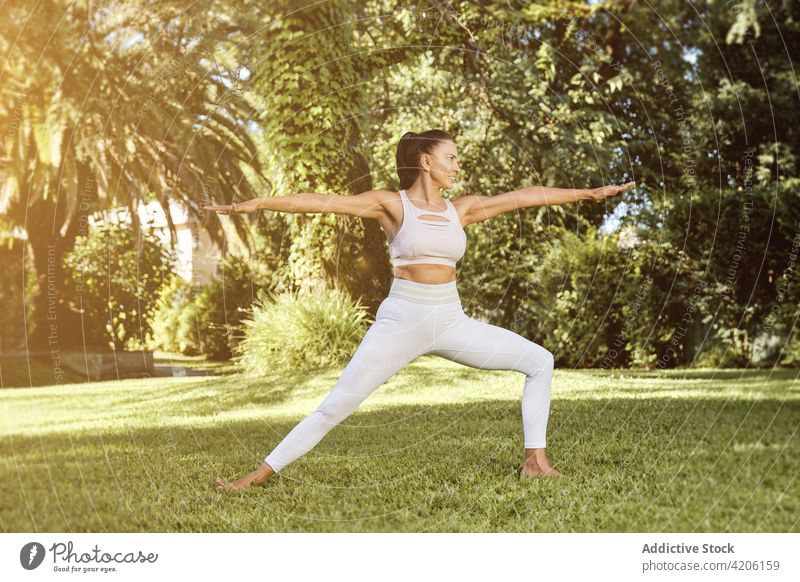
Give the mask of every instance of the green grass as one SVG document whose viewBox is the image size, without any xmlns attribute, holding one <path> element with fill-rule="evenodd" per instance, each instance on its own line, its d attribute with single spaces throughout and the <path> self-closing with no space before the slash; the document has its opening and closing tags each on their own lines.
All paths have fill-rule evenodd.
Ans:
<svg viewBox="0 0 800 582">
<path fill-rule="evenodd" d="M 523 375 L 513 372 L 475 370 L 429 355 L 413 362 L 378 390 L 314 449 L 257 489 L 227 493 L 216 492 L 212 480 L 218 473 L 230 480 L 252 470 L 294 425 L 315 408 L 337 380 L 340 369 L 313 375 L 266 379 L 239 376 L 157 378 L 1 391 L 0 399 L 0 525 L 5 532 L 156 531 L 474 531 L 573 532 L 583 531 L 798 532 L 800 452 L 797 436 L 800 390 L 796 371 L 701 370 L 661 372 L 555 371 L 547 451 L 552 464 L 566 475 L 562 480 L 519 481 L 516 471 L 523 458 L 520 403 Z"/>
</svg>

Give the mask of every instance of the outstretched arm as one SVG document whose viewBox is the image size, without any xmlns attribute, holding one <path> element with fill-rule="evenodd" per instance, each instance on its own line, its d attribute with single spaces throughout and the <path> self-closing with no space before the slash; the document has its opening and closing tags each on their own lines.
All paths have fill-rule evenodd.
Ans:
<svg viewBox="0 0 800 582">
<path fill-rule="evenodd" d="M 463 197 L 466 207 L 464 225 L 489 219 L 500 214 L 524 208 L 545 205 L 557 205 L 585 200 L 599 201 L 607 197 L 615 195 L 633 187 L 636 182 L 629 182 L 623 185 L 610 185 L 592 189 L 559 188 L 539 186 L 533 186 L 493 196 L 484 196 L 472 195 Z"/>
<path fill-rule="evenodd" d="M 302 213 L 318 213 L 329 212 L 357 216 L 361 218 L 377 218 L 383 210 L 382 204 L 391 193 L 381 190 L 371 190 L 355 195 L 333 195 L 318 193 L 300 193 L 289 195 L 254 198 L 245 202 L 236 203 L 229 205 L 206 205 L 204 209 L 218 212 L 222 214 L 235 213 L 235 214 L 252 212 L 263 209 L 281 212 Z"/>
</svg>

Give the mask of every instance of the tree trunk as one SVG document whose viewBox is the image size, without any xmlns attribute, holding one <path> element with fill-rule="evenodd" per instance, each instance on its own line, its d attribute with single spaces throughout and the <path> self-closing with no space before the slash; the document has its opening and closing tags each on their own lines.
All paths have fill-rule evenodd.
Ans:
<svg viewBox="0 0 800 582">
<path fill-rule="evenodd" d="M 54 353 L 61 350 L 82 348 L 81 321 L 80 314 L 69 304 L 65 287 L 65 274 L 63 266 L 63 256 L 74 246 L 75 234 L 70 228 L 64 238 L 52 225 L 61 223 L 57 206 L 52 199 L 38 201 L 30 207 L 27 228 L 28 238 L 32 251 L 38 288 L 34 298 L 33 332 L 29 336 L 29 349 L 48 350 Z"/>
<path fill-rule="evenodd" d="M 38 288 L 33 300 L 34 304 L 33 321 L 26 330 L 29 340 L 29 349 L 49 350 L 82 349 L 86 344 L 101 343 L 101 338 L 83 338 L 81 306 L 70 299 L 76 298 L 76 291 L 67 289 L 63 257 L 73 248 L 78 234 L 86 234 L 88 227 L 88 216 L 96 206 L 97 197 L 96 186 L 90 169 L 85 163 L 77 162 L 78 183 L 85 186 L 82 192 L 71 192 L 59 191 L 55 198 L 41 199 L 28 208 L 26 230 L 33 258 Z M 77 216 L 67 217 L 66 202 L 68 196 L 79 196 Z M 57 188 L 51 188 L 51 192 L 56 192 Z"/>
<path fill-rule="evenodd" d="M 344 271 L 341 282 L 352 297 L 360 299 L 373 317 L 382 300 L 388 293 L 391 282 L 392 275 L 385 247 L 386 237 L 378 222 L 370 219 L 361 219 L 345 216 L 342 222 L 349 227 L 352 223 L 353 228 L 346 228 L 340 254 L 349 257 L 349 263 Z M 361 154 L 355 152 L 348 182 L 352 185 L 351 189 L 354 194 L 372 189 L 372 183 L 367 162 Z"/>
</svg>

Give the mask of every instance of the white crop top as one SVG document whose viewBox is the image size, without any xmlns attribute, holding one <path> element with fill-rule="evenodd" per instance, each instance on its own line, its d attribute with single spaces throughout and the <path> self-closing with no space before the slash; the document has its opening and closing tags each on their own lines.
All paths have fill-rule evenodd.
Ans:
<svg viewBox="0 0 800 582">
<path fill-rule="evenodd" d="M 412 264 L 441 264 L 455 267 L 458 260 L 462 258 L 465 252 L 467 239 L 455 207 L 450 201 L 445 199 L 446 209 L 441 211 L 423 210 L 411 203 L 403 189 L 400 193 L 403 208 L 403 219 L 399 230 L 389 245 L 390 255 L 394 267 Z M 420 218 L 421 215 L 440 215 L 448 220 L 437 220 Z"/>
</svg>

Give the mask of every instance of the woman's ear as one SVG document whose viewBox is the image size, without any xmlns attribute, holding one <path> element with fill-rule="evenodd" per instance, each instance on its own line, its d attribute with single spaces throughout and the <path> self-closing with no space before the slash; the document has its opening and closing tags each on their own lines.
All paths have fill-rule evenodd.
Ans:
<svg viewBox="0 0 800 582">
<path fill-rule="evenodd" d="M 423 153 L 420 157 L 420 166 L 424 171 L 429 172 L 431 165 L 431 157 L 428 153 Z"/>
</svg>

